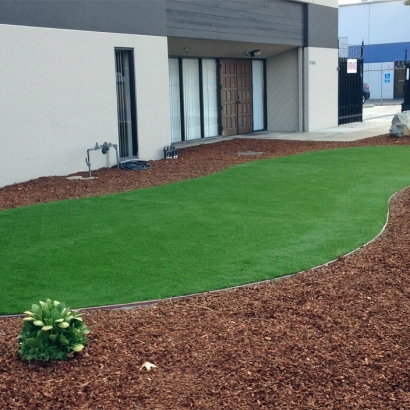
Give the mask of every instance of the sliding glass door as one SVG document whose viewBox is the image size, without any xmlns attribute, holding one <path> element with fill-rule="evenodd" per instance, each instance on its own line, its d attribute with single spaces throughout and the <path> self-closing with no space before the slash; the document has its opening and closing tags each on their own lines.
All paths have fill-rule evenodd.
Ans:
<svg viewBox="0 0 410 410">
<path fill-rule="evenodd" d="M 172 142 L 187 140 L 192 140 L 209 137 L 213 137 L 218 135 L 218 115 L 217 76 L 217 64 L 215 59 L 193 59 L 169 58 L 169 67 L 170 99 L 171 131 L 171 138 Z"/>
<path fill-rule="evenodd" d="M 184 121 L 185 140 L 197 139 L 201 138 L 201 125 L 200 98 L 199 75 L 199 64 L 198 59 L 183 59 L 182 62 L 183 71 L 182 69 L 183 81 L 182 87 L 183 89 L 183 99 Z"/>
<path fill-rule="evenodd" d="M 179 63 L 179 59 L 169 59 L 169 89 L 170 93 L 171 127 L 171 141 L 176 142 L 181 141 L 181 117 L 180 94 L 180 82 Z"/>
<path fill-rule="evenodd" d="M 218 109 L 217 86 L 217 71 L 216 69 L 217 65 L 215 59 L 202 59 L 202 79 L 203 101 L 203 115 L 204 133 L 204 137 L 212 137 L 218 135 Z"/>
<path fill-rule="evenodd" d="M 253 94 L 253 127 L 254 131 L 261 130 L 265 128 L 264 123 L 264 106 L 265 108 L 264 99 L 264 64 L 262 60 L 253 60 L 252 63 L 252 72 Z"/>
</svg>

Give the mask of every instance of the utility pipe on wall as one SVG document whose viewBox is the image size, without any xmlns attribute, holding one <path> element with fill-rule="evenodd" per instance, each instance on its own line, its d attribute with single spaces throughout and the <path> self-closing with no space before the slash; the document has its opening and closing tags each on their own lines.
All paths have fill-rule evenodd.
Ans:
<svg viewBox="0 0 410 410">
<path fill-rule="evenodd" d="M 117 144 L 114 144 L 105 142 L 101 145 L 100 146 L 97 142 L 96 144 L 93 148 L 87 149 L 87 157 L 85 160 L 87 165 L 89 169 L 89 177 L 91 177 L 91 165 L 89 152 L 94 150 L 98 150 L 101 149 L 103 154 L 107 153 L 110 147 L 114 148 L 116 152 L 117 166 L 118 170 L 120 167 L 119 158 L 118 153 Z"/>
</svg>

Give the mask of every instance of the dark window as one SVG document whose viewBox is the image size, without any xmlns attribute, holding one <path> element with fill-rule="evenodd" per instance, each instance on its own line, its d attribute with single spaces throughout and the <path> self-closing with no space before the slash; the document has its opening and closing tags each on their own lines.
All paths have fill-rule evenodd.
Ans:
<svg viewBox="0 0 410 410">
<path fill-rule="evenodd" d="M 116 69 L 117 106 L 118 120 L 119 146 L 120 158 L 138 156 L 137 133 L 136 129 L 135 84 L 133 50 L 115 49 Z"/>
</svg>

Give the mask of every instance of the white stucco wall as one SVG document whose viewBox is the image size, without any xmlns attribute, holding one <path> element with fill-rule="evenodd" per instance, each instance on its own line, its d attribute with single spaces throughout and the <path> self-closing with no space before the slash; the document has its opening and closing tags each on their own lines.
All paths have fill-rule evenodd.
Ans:
<svg viewBox="0 0 410 410">
<path fill-rule="evenodd" d="M 88 171 L 85 161 L 87 149 L 104 142 L 118 143 L 115 62 L 114 47 L 134 48 L 137 106 L 137 117 L 139 157 L 147 160 L 161 158 L 163 146 L 169 144 L 170 134 L 167 38 L 161 37 L 90 32 L 4 25 L 0 25 L 0 137 L 1 141 L 0 160 L 0 187 L 42 176 L 65 175 L 79 171 Z M 115 164 L 115 150 L 111 149 L 106 156 L 99 151 L 90 152 L 92 169 Z"/>
<path fill-rule="evenodd" d="M 309 132 L 338 126 L 338 49 L 312 48 L 304 48 L 304 130 Z"/>
</svg>

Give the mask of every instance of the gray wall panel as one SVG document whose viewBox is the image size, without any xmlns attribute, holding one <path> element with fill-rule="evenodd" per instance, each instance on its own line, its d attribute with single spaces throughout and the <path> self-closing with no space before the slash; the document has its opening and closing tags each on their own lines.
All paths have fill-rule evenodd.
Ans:
<svg viewBox="0 0 410 410">
<path fill-rule="evenodd" d="M 0 0 L 0 24 L 20 25 L 66 29 L 134 34 L 166 36 L 166 25 L 165 0 L 44 0 Z"/>
<path fill-rule="evenodd" d="M 284 0 L 166 0 L 167 36 L 198 38 L 222 40 L 270 43 L 286 44 L 298 46 L 302 46 L 304 41 L 304 9 L 305 5 Z"/>
<path fill-rule="evenodd" d="M 338 48 L 338 9 L 329 7 L 320 6 L 313 4 L 308 4 L 306 14 L 306 46 L 309 47 L 334 48 Z"/>
<path fill-rule="evenodd" d="M 298 53 L 297 49 L 292 51 L 267 59 L 266 73 L 267 79 L 267 101 L 268 129 L 270 131 L 291 132 L 299 130 L 299 108 Z"/>
</svg>

